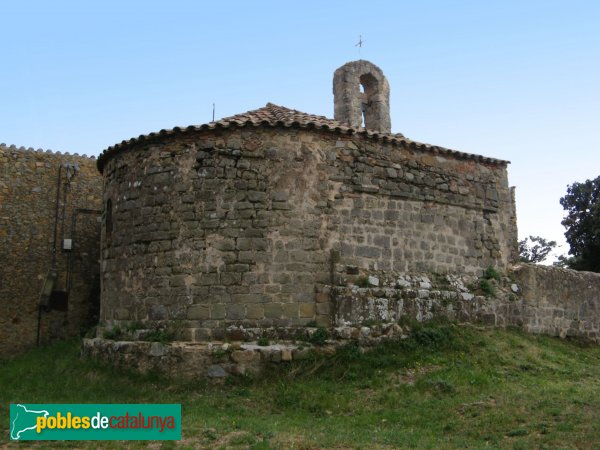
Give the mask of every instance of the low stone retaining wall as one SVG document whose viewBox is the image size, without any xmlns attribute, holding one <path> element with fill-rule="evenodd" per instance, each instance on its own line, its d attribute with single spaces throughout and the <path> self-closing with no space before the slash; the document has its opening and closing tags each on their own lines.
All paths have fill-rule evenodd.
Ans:
<svg viewBox="0 0 600 450">
<path fill-rule="evenodd" d="M 434 281 L 430 277 L 422 276 L 402 276 L 384 281 L 378 277 L 371 276 L 370 279 L 382 287 L 339 286 L 332 289 L 333 322 L 338 326 L 356 325 L 365 323 L 397 321 L 403 319 L 415 320 L 420 322 L 439 317 L 445 317 L 451 320 L 461 322 L 482 322 L 489 325 L 507 326 L 512 295 L 494 284 L 495 297 L 479 294 L 474 286 L 466 287 L 461 279 L 450 277 Z"/>
<path fill-rule="evenodd" d="M 581 337 L 600 343 L 600 273 L 581 272 L 554 267 L 530 265 L 524 264 L 515 267 L 510 274 L 522 290 L 518 307 L 512 311 L 511 318 L 512 323 L 521 327 L 528 332 L 547 334 L 563 337 Z"/>
<path fill-rule="evenodd" d="M 579 337 L 600 343 L 600 273 L 581 272 L 550 266 L 521 264 L 513 267 L 504 277 L 494 278 L 459 277 L 451 275 L 421 274 L 413 275 L 384 273 L 361 276 L 360 283 L 369 287 L 359 287 L 356 277 L 345 281 L 343 285 L 332 288 L 331 302 L 334 323 L 339 326 L 382 321 L 397 321 L 404 317 L 420 321 L 442 316 L 460 322 L 476 322 L 499 327 L 513 326 L 520 327 L 529 332 L 564 337 Z"/>
<path fill-rule="evenodd" d="M 313 352 L 317 354 L 334 354 L 337 349 L 351 342 L 358 342 L 363 348 L 375 345 L 386 339 L 406 337 L 404 328 L 395 323 L 387 323 L 366 327 L 337 327 L 330 330 L 315 328 L 305 328 L 303 339 L 317 341 L 315 334 L 320 334 L 320 345 L 315 345 L 309 341 L 301 340 L 288 341 L 283 340 L 273 344 L 260 345 L 256 342 L 176 342 L 166 343 L 142 341 L 120 341 L 102 338 L 83 339 L 82 356 L 89 357 L 107 362 L 123 368 L 129 368 L 144 373 L 152 371 L 168 376 L 188 378 L 223 378 L 229 375 L 259 374 L 270 365 L 305 359 Z"/>
<path fill-rule="evenodd" d="M 99 329 L 97 338 L 84 340 L 82 354 L 144 372 L 152 370 L 171 376 L 222 378 L 229 375 L 258 374 L 270 365 L 306 358 L 311 352 L 332 354 L 340 347 L 355 341 L 364 348 L 391 338 L 405 337 L 408 331 L 407 324 L 443 317 L 456 322 L 477 323 L 498 327 L 515 326 L 530 332 L 566 337 L 581 337 L 600 343 L 600 274 L 573 271 L 559 268 L 523 264 L 514 267 L 504 276 L 488 271 L 481 277 L 432 274 L 407 274 L 388 272 L 357 273 L 339 278 L 336 286 L 322 286 L 317 297 L 327 294 L 333 326 L 328 328 L 307 327 L 285 328 L 246 328 L 242 326 L 230 326 L 224 331 L 229 342 L 182 341 L 169 343 L 147 342 L 154 330 L 135 330 L 114 335 L 114 330 Z M 107 339 L 112 331 L 114 339 Z"/>
</svg>

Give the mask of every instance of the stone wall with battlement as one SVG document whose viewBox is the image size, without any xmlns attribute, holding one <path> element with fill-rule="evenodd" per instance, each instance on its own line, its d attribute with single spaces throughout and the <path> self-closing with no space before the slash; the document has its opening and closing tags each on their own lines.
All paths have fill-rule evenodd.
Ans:
<svg viewBox="0 0 600 450">
<path fill-rule="evenodd" d="M 59 216 L 57 231 L 57 249 L 56 258 L 57 278 L 54 290 L 69 293 L 67 311 L 42 311 L 40 325 L 40 339 L 41 343 L 78 334 L 96 322 L 99 296 L 99 249 L 100 217 L 98 212 L 88 213 L 76 210 L 82 208 L 98 211 L 101 207 L 102 178 L 97 171 L 95 158 L 22 148 L 0 144 L 0 262 L 0 356 L 9 356 L 36 345 L 40 294 L 52 261 L 59 166 L 66 164 L 76 165 L 77 171 L 69 185 L 63 175 L 60 185 Z M 70 253 L 62 250 L 63 238 L 73 238 L 73 249 Z"/>
</svg>

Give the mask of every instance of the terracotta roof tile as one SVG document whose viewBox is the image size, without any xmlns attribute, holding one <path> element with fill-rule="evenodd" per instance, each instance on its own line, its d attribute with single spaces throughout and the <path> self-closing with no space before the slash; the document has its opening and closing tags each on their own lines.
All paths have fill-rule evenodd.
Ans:
<svg viewBox="0 0 600 450">
<path fill-rule="evenodd" d="M 223 127 L 227 127 L 234 123 L 238 125 L 245 125 L 250 124 L 256 126 L 263 125 L 268 125 L 272 126 L 281 125 L 289 127 L 295 125 L 302 127 L 312 127 L 339 131 L 351 134 L 359 132 L 371 136 L 383 136 L 383 134 L 370 131 L 363 128 L 355 129 L 337 121 L 323 116 L 314 115 L 291 109 L 271 103 L 267 103 L 265 107 L 228 117 L 200 126 L 200 129 Z M 403 134 L 386 135 L 398 138 L 404 138 Z"/>
<path fill-rule="evenodd" d="M 234 126 L 276 126 L 310 128 L 328 130 L 343 134 L 356 134 L 371 139 L 406 145 L 411 148 L 424 150 L 442 154 L 449 154 L 460 158 L 469 159 L 495 164 L 508 164 L 508 161 L 467 153 L 410 140 L 400 133 L 390 134 L 375 132 L 362 128 L 355 129 L 337 121 L 323 116 L 314 115 L 291 109 L 268 102 L 265 107 L 228 117 L 202 125 L 184 128 L 176 127 L 170 130 L 161 130 L 157 133 L 154 132 L 121 142 L 104 150 L 98 159 L 98 168 L 102 172 L 104 164 L 109 157 L 123 149 L 138 142 L 185 132 L 227 128 Z"/>
</svg>

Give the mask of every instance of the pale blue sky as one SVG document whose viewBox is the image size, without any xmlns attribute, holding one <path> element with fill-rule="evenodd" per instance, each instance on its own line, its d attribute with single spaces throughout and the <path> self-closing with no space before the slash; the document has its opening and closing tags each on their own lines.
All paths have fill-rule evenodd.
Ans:
<svg viewBox="0 0 600 450">
<path fill-rule="evenodd" d="M 97 155 L 105 148 L 121 140 L 160 129 L 209 122 L 215 101 L 217 118 L 264 106 L 269 101 L 310 113 L 333 116 L 332 74 L 343 63 L 360 58 L 355 44 L 361 34 L 366 42 L 360 56 L 380 66 L 391 84 L 392 129 L 412 139 L 512 161 L 509 170 L 510 184 L 516 186 L 520 235 L 538 234 L 564 243 L 560 199 L 569 183 L 600 176 L 600 1 L 305 1 L 301 2 L 233 1 L 15 1 L 0 0 L 0 56 L 0 143 Z"/>
</svg>

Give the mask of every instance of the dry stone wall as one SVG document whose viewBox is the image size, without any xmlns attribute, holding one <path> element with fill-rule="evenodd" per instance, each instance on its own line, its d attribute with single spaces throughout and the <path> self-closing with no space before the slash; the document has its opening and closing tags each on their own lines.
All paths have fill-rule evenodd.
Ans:
<svg viewBox="0 0 600 450">
<path fill-rule="evenodd" d="M 56 205 L 56 194 L 59 166 L 66 163 L 76 165 L 79 169 L 65 192 L 65 177 L 61 184 L 59 216 L 57 231 L 58 249 L 56 259 L 58 274 L 55 290 L 67 291 L 70 282 L 70 292 L 67 311 L 42 312 L 40 334 L 41 342 L 76 335 L 97 322 L 99 295 L 99 243 L 100 223 L 98 214 L 74 213 L 79 208 L 100 210 L 102 179 L 95 166 L 96 160 L 82 156 L 38 151 L 0 144 L 0 356 L 9 356 L 36 345 L 37 337 L 38 306 L 44 281 L 51 266 Z M 69 253 L 61 251 L 63 238 L 74 239 L 74 249 Z M 70 257 L 71 269 L 67 271 Z"/>
<path fill-rule="evenodd" d="M 350 342 L 367 348 L 389 339 L 403 339 L 409 335 L 414 323 L 443 318 L 456 322 L 500 327 L 515 326 L 530 332 L 566 337 L 580 337 L 600 343 L 598 312 L 600 305 L 600 274 L 585 273 L 543 266 L 519 265 L 513 267 L 504 275 L 488 271 L 481 277 L 464 275 L 421 273 L 400 273 L 392 271 L 362 271 L 338 276 L 338 285 L 322 287 L 323 293 L 331 294 L 332 325 L 326 332 L 322 328 L 308 327 L 298 328 L 283 336 L 277 327 L 261 328 L 236 328 L 237 334 L 228 342 L 153 342 L 148 335 L 152 330 L 137 330 L 123 331 L 112 339 L 84 339 L 82 354 L 128 368 L 134 368 L 142 372 L 157 371 L 169 376 L 193 378 L 205 377 L 219 379 L 229 375 L 258 374 L 273 365 L 304 359 L 313 352 L 329 355 Z"/>
<path fill-rule="evenodd" d="M 600 343 L 600 273 L 580 272 L 553 267 L 526 265 L 520 265 L 512 272 L 512 276 L 522 290 L 522 301 L 514 314 L 513 323 L 529 332 L 548 334 L 563 337 L 582 337 Z"/>
<path fill-rule="evenodd" d="M 340 276 L 338 285 L 331 287 L 332 316 L 335 327 L 352 327 L 376 323 L 392 323 L 407 319 L 421 321 L 442 317 L 458 322 L 477 323 L 499 327 L 516 326 L 528 332 L 564 337 L 579 337 L 600 343 L 600 274 L 537 265 L 522 264 L 509 268 L 506 274 L 497 280 L 483 277 L 448 275 L 425 273 L 369 272 Z M 487 286 L 487 291 L 481 288 L 482 279 Z"/>
<path fill-rule="evenodd" d="M 105 160 L 103 170 L 105 181 L 104 202 L 111 219 L 103 228 L 102 295 L 102 318 L 107 326 L 124 323 L 175 320 L 182 324 L 183 340 L 221 339 L 230 327 L 297 327 L 312 323 L 331 325 L 330 286 L 346 269 L 424 271 L 476 274 L 491 264 L 504 271 L 516 252 L 516 229 L 512 194 L 507 185 L 506 164 L 377 141 L 359 135 L 344 136 L 331 132 L 295 128 L 249 127 L 176 133 L 168 137 L 138 142 Z"/>
</svg>

